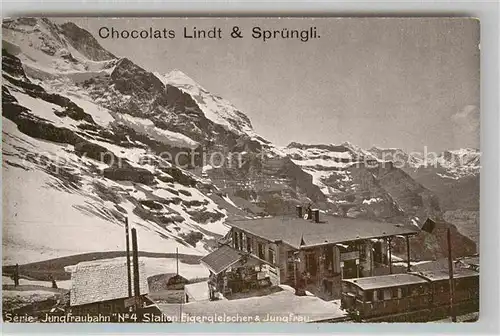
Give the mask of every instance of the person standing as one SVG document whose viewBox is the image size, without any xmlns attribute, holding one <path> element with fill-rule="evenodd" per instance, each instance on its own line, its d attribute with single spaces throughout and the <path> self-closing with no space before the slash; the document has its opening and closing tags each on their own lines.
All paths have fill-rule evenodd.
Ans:
<svg viewBox="0 0 500 336">
<path fill-rule="evenodd" d="M 15 287 L 19 286 L 19 278 L 20 280 L 19 271 L 19 265 L 16 263 L 13 276 L 14 284 Z"/>
</svg>

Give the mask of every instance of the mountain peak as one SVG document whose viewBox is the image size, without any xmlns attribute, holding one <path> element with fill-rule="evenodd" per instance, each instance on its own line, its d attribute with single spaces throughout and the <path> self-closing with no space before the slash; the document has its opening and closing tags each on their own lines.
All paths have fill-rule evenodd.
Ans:
<svg viewBox="0 0 500 336">
<path fill-rule="evenodd" d="M 95 61 L 103 61 L 110 60 L 117 57 L 102 47 L 99 43 L 93 36 L 91 33 L 72 22 L 67 22 L 59 26 L 61 28 L 61 32 L 72 45 L 76 49 L 83 55 L 89 59 Z"/>
<path fill-rule="evenodd" d="M 397 151 L 395 150 L 404 151 L 400 148 L 392 147 L 383 147 L 375 145 L 374 145 L 369 149 L 368 149 L 369 151 L 373 150 L 388 151 Z"/>
<path fill-rule="evenodd" d="M 190 77 L 186 74 L 180 70 L 176 69 L 175 69 L 164 75 L 158 77 L 163 77 L 162 80 L 165 84 L 171 84 L 175 86 L 179 85 L 184 86 L 193 86 L 197 87 L 202 88 L 201 86 Z"/>
</svg>

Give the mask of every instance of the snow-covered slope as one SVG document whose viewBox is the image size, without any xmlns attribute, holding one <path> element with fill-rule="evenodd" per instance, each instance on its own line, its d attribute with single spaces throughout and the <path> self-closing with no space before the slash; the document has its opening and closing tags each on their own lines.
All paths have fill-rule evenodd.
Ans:
<svg viewBox="0 0 500 336">
<path fill-rule="evenodd" d="M 173 252 L 178 247 L 182 253 L 205 254 L 215 246 L 215 241 L 229 229 L 224 223 L 228 217 L 244 217 L 268 214 L 272 209 L 266 206 L 266 198 L 274 202 L 277 191 L 273 195 L 267 188 L 255 189 L 261 195 L 237 194 L 225 189 L 225 185 L 254 185 L 255 167 L 272 167 L 261 173 L 257 180 L 266 179 L 280 170 L 299 174 L 286 182 L 292 185 L 301 184 L 301 193 L 321 197 L 321 193 L 310 181 L 301 179 L 304 173 L 283 155 L 280 150 L 254 132 L 249 119 L 229 102 L 211 94 L 179 71 L 162 76 L 148 72 L 126 58 L 118 58 L 102 48 L 92 35 L 71 23 L 57 25 L 47 19 L 20 18 L 6 21 L 2 25 L 4 51 L 2 59 L 3 159 L 4 203 L 4 262 L 22 263 L 86 252 L 123 250 L 123 228 L 125 215 L 139 231 L 140 250 L 154 252 Z M 212 162 L 206 162 L 201 154 L 209 157 L 215 152 L 227 162 L 241 154 L 243 167 L 227 165 L 218 169 Z M 278 167 L 264 161 L 277 157 Z M 294 200 L 288 198 L 283 201 L 293 205 Z"/>
<path fill-rule="evenodd" d="M 86 252 L 123 250 L 125 215 L 138 230 L 140 250 L 152 252 L 179 252 L 199 255 L 206 254 L 216 245 L 215 241 L 227 232 L 226 219 L 293 213 L 297 203 L 312 203 L 321 209 L 342 215 L 397 220 L 406 216 L 435 211 L 431 195 L 399 170 L 387 171 L 378 168 L 376 158 L 369 152 L 349 143 L 321 146 L 295 144 L 283 149 L 260 137 L 253 129 L 248 117 L 226 100 L 209 92 L 179 70 L 163 75 L 148 72 L 127 58 L 119 58 L 102 48 L 92 35 L 71 23 L 57 25 L 47 19 L 20 18 L 3 22 L 2 74 L 4 217 L 3 238 L 3 257 L 5 263 L 23 263 Z M 223 162 L 211 162 L 212 157 L 218 158 Z M 375 161 L 376 168 L 365 167 Z"/>
<path fill-rule="evenodd" d="M 58 26 L 46 19 L 19 19 L 3 23 L 4 51 L 2 62 L 3 79 L 3 197 L 4 201 L 3 258 L 6 263 L 22 263 L 86 252 L 122 250 L 124 242 L 124 217 L 128 217 L 131 225 L 138 228 L 140 250 L 154 252 L 174 252 L 177 247 L 181 253 L 205 255 L 214 245 L 214 240 L 227 232 L 228 228 L 224 223 L 228 213 L 223 207 L 227 202 L 217 195 L 217 187 L 187 171 L 174 167 L 158 154 L 157 147 L 164 149 L 191 150 L 200 144 L 183 134 L 158 127 L 151 120 L 114 111 L 107 105 L 112 99 L 119 105 L 130 103 L 132 98 L 115 90 L 106 96 L 106 88 L 102 88 L 102 99 L 95 99 L 95 92 L 89 91 L 84 84 L 89 81 L 99 81 L 109 77 L 122 62 L 100 47 L 93 37 L 82 34 L 71 35 L 72 26 Z M 196 185 L 205 185 L 201 190 Z"/>
</svg>

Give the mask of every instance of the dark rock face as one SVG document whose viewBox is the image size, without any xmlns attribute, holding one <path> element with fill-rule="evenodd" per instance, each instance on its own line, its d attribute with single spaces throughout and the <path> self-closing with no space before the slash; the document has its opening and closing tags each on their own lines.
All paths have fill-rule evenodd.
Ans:
<svg viewBox="0 0 500 336">
<path fill-rule="evenodd" d="M 18 105 L 15 99 L 9 92 L 7 88 L 3 86 L 2 91 L 2 106 L 3 116 L 16 123 L 20 131 L 32 137 L 60 143 L 70 144 L 74 145 L 84 140 L 69 129 L 57 127 L 45 121 L 30 114 L 28 109 L 22 106 Z"/>
<path fill-rule="evenodd" d="M 17 78 L 21 77 L 24 81 L 28 82 L 29 81 L 25 74 L 21 61 L 16 57 L 8 52 L 7 49 L 3 48 L 2 51 L 2 70 L 6 72 L 12 76 Z"/>
<path fill-rule="evenodd" d="M 192 187 L 196 186 L 197 182 L 197 181 L 188 175 L 182 172 L 179 168 L 173 167 L 165 167 L 167 168 L 162 168 L 163 171 L 171 176 L 174 181 L 186 186 L 190 186 Z"/>
<path fill-rule="evenodd" d="M 64 111 L 58 112 L 61 117 L 67 116 L 76 121 L 85 121 L 91 124 L 95 124 L 92 116 L 84 112 L 84 110 L 67 98 L 56 94 L 47 93 L 41 86 L 31 83 L 26 76 L 23 69 L 20 61 L 17 57 L 10 54 L 4 48 L 2 58 L 2 62 L 9 65 L 3 69 L 8 74 L 3 74 L 4 78 L 16 86 L 23 89 L 30 97 L 41 99 L 60 106 L 64 108 Z M 11 76 L 22 77 L 23 80 L 17 79 Z"/>
<path fill-rule="evenodd" d="M 112 54 L 103 48 L 93 36 L 87 31 L 79 27 L 75 24 L 71 22 L 68 22 L 61 25 L 61 33 L 67 38 L 74 48 L 88 58 L 94 61 L 103 61 L 112 59 L 116 57 Z"/>
<path fill-rule="evenodd" d="M 236 159 L 219 168 L 214 168 L 208 172 L 211 179 L 225 192 L 254 203 L 259 214 L 263 210 L 270 215 L 276 215 L 294 213 L 296 204 L 303 203 L 313 203 L 319 207 L 326 207 L 326 198 L 319 188 L 312 183 L 312 177 L 297 166 L 288 157 L 261 157 L 252 152 L 241 157 L 241 163 Z"/>
<path fill-rule="evenodd" d="M 194 247 L 195 247 L 198 242 L 203 238 L 203 234 L 200 232 L 192 231 L 186 234 L 181 234 L 180 237 L 181 237 L 188 243 Z"/>
<path fill-rule="evenodd" d="M 417 181 L 433 192 L 438 196 L 440 205 L 444 211 L 461 209 L 472 210 L 479 210 L 480 190 L 480 174 L 466 176 L 456 179 L 444 178 L 437 174 L 444 173 L 443 169 L 431 167 L 408 171 L 408 174 Z"/>
<path fill-rule="evenodd" d="M 126 58 L 122 58 L 117 64 L 110 77 L 116 88 L 119 92 L 125 95 L 130 95 L 141 101 L 150 99 L 160 94 L 164 88 L 163 84 L 156 76 L 140 67 Z"/>
<path fill-rule="evenodd" d="M 414 181 L 410 176 L 400 169 L 392 167 L 386 167 L 386 164 L 383 168 L 379 169 L 376 175 L 380 184 L 391 196 L 406 214 L 412 216 L 419 216 L 423 218 L 426 216 L 433 217 L 440 217 L 441 211 L 437 197 L 433 193 Z"/>
<path fill-rule="evenodd" d="M 121 181 L 130 181 L 150 185 L 154 183 L 154 175 L 149 171 L 145 169 L 136 167 L 128 166 L 121 167 L 112 167 L 104 169 L 103 172 L 104 177 L 108 178 L 112 180 Z"/>
<path fill-rule="evenodd" d="M 200 107 L 192 97 L 178 88 L 167 84 L 165 90 L 155 100 L 150 108 L 151 113 L 150 118 L 154 123 L 159 128 L 184 134 L 196 141 L 202 144 L 205 148 L 209 148 L 216 144 L 224 144 L 228 149 L 234 146 L 238 138 L 236 134 L 228 131 L 223 127 L 206 118 Z"/>
<path fill-rule="evenodd" d="M 191 96 L 174 86 L 167 84 L 165 94 L 161 97 L 163 101 L 159 101 L 156 103 L 161 103 L 172 111 L 176 113 L 193 113 L 200 117 L 204 116 L 203 112 L 202 112 L 197 104 Z"/>
<path fill-rule="evenodd" d="M 384 189 L 382 183 L 372 171 L 363 167 L 352 167 L 348 169 L 353 181 L 345 182 L 341 184 L 343 191 L 343 196 L 338 196 L 342 200 L 339 207 L 341 215 L 353 217 L 360 217 L 384 219 L 399 218 L 404 216 L 404 212 L 398 208 L 396 199 Z M 330 179 L 326 182 L 336 186 L 337 179 Z M 377 202 L 370 202 L 365 200 L 377 199 Z"/>
<path fill-rule="evenodd" d="M 82 140 L 81 142 L 75 144 L 74 148 L 77 155 L 90 158 L 95 160 L 101 162 L 111 165 L 117 165 L 120 159 L 118 158 L 106 148 L 97 144 Z"/>
<path fill-rule="evenodd" d="M 429 233 L 422 231 L 416 236 L 410 238 L 410 246 L 411 258 L 415 260 L 433 260 L 447 257 L 447 228 L 451 228 L 452 256 L 454 258 L 472 255 L 477 252 L 476 244 L 469 238 L 461 234 L 454 225 L 443 221 L 438 221 L 433 232 Z M 406 248 L 404 242 L 401 240 L 394 243 L 394 253 L 404 256 L 406 252 Z"/>
</svg>

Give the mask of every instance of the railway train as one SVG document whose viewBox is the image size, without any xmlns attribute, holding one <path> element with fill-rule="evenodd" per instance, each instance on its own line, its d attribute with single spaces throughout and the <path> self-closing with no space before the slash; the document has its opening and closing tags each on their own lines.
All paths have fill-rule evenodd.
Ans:
<svg viewBox="0 0 500 336">
<path fill-rule="evenodd" d="M 347 311 L 354 321 L 365 322 L 423 322 L 447 318 L 451 314 L 450 307 L 450 285 L 448 272 L 443 270 L 433 270 L 435 271 L 415 272 L 349 279 L 343 279 L 342 286 L 341 307 Z M 457 268 L 454 272 L 453 309 L 455 315 L 463 315 L 479 311 L 479 272 L 464 268 Z"/>
</svg>

